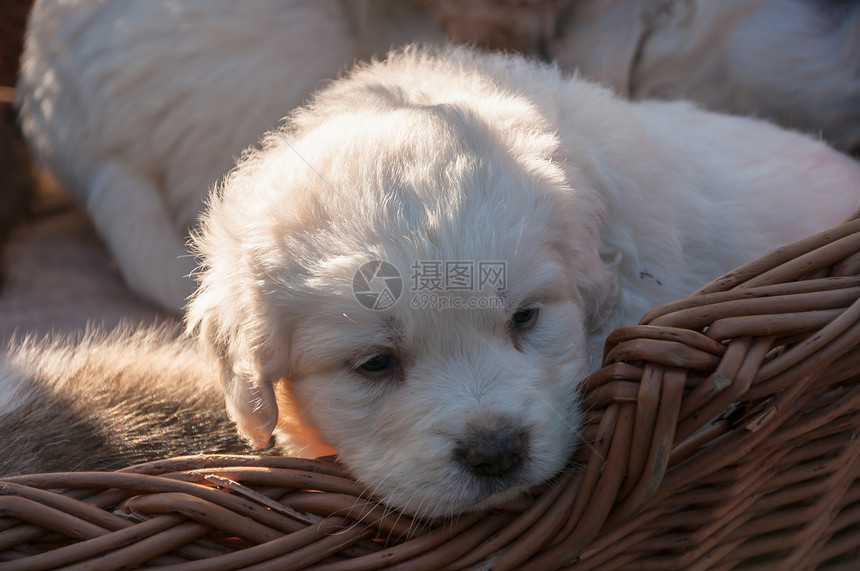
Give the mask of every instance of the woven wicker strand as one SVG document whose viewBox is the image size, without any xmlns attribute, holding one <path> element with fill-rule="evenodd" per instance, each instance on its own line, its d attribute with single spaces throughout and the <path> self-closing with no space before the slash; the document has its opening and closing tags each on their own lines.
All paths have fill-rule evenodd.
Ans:
<svg viewBox="0 0 860 571">
<path fill-rule="evenodd" d="M 114 569 L 145 565 L 179 570 L 276 569 L 356 570 L 391 569 L 462 569 L 491 563 L 493 570 L 566 568 L 577 569 L 857 569 L 860 563 L 860 216 L 838 227 L 764 256 L 705 286 L 691 297 L 653 309 L 638 325 L 617 330 L 606 339 L 605 366 L 583 382 L 589 418 L 583 432 L 584 445 L 556 481 L 491 514 L 468 514 L 453 521 L 417 521 L 379 505 L 332 459 L 307 460 L 266 456 L 205 456 L 168 459 L 114 472 L 42 474 L 0 479 L 0 570 Z"/>
</svg>

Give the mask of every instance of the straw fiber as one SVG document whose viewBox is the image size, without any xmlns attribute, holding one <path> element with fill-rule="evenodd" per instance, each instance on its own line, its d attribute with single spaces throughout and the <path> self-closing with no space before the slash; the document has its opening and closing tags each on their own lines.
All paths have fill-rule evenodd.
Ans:
<svg viewBox="0 0 860 571">
<path fill-rule="evenodd" d="M 688 298 L 650 311 L 639 325 L 616 330 L 606 341 L 605 367 L 585 380 L 584 389 L 589 411 L 583 447 L 556 481 L 493 513 L 468 514 L 453 521 L 418 522 L 379 505 L 333 461 L 269 457 L 214 456 L 167 459 L 118 472 L 42 474 L 0 480 L 0 569 L 107 569 L 153 564 L 181 570 L 262 569 L 456 569 L 483 566 L 498 570 L 567 567 L 577 569 L 860 569 L 860 216 L 835 228 L 767 255 L 711 283 Z"/>
</svg>

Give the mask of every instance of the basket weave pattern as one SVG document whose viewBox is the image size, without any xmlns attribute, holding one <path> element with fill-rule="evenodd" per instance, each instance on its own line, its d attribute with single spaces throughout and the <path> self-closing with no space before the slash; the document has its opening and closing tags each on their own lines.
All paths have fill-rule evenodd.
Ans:
<svg viewBox="0 0 860 571">
<path fill-rule="evenodd" d="M 0 479 L 0 569 L 48 569 L 67 564 L 70 568 L 113 569 L 141 564 L 170 565 L 172 569 L 315 569 L 336 570 L 469 568 L 491 557 L 494 569 L 547 569 L 558 565 L 579 569 L 765 569 L 856 569 L 860 563 L 860 285 L 860 217 L 833 229 L 772 253 L 718 279 L 686 299 L 654 309 L 638 325 L 617 330 L 606 340 L 605 367 L 585 380 L 584 389 L 589 411 L 583 446 L 566 472 L 525 499 L 488 514 L 467 514 L 454 521 L 418 522 L 380 506 L 333 461 L 270 457 L 210 456 L 164 460 L 116 472 L 46 474 Z"/>
</svg>

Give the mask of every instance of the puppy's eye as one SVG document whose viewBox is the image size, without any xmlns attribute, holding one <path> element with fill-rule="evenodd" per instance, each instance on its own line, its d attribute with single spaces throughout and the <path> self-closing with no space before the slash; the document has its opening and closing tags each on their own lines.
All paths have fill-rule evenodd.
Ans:
<svg viewBox="0 0 860 571">
<path fill-rule="evenodd" d="M 398 365 L 395 358 L 386 354 L 377 354 L 365 360 L 359 364 L 356 370 L 361 373 L 368 376 L 381 376 L 389 374 L 395 371 Z"/>
<path fill-rule="evenodd" d="M 539 313 L 539 308 L 522 308 L 514 313 L 511 318 L 511 327 L 516 330 L 523 331 L 533 327 L 537 320 Z"/>
<path fill-rule="evenodd" d="M 390 365 L 391 358 L 387 355 L 377 355 L 367 360 L 360 365 L 361 368 L 368 371 L 382 371 Z"/>
</svg>

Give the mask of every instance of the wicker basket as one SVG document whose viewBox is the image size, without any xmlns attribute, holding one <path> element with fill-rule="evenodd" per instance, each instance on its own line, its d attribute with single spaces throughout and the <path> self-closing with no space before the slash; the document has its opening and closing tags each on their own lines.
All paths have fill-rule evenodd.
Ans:
<svg viewBox="0 0 860 571">
<path fill-rule="evenodd" d="M 551 568 L 604 569 L 860 568 L 860 253 L 860 216 L 836 228 L 765 256 L 715 281 L 688 298 L 650 311 L 640 325 L 617 330 L 606 340 L 605 367 L 584 382 L 590 413 L 584 436 L 588 442 L 557 481 L 533 492 L 532 496 L 492 513 L 465 515 L 453 521 L 417 522 L 375 503 L 335 462 L 273 457 L 212 456 L 171 459 L 116 472 L 47 474 L 0 479 L 0 569 L 114 569 L 139 565 L 158 565 L 178 569 L 315 569 L 336 570 L 469 568 L 490 561 L 494 570 Z"/>
</svg>

